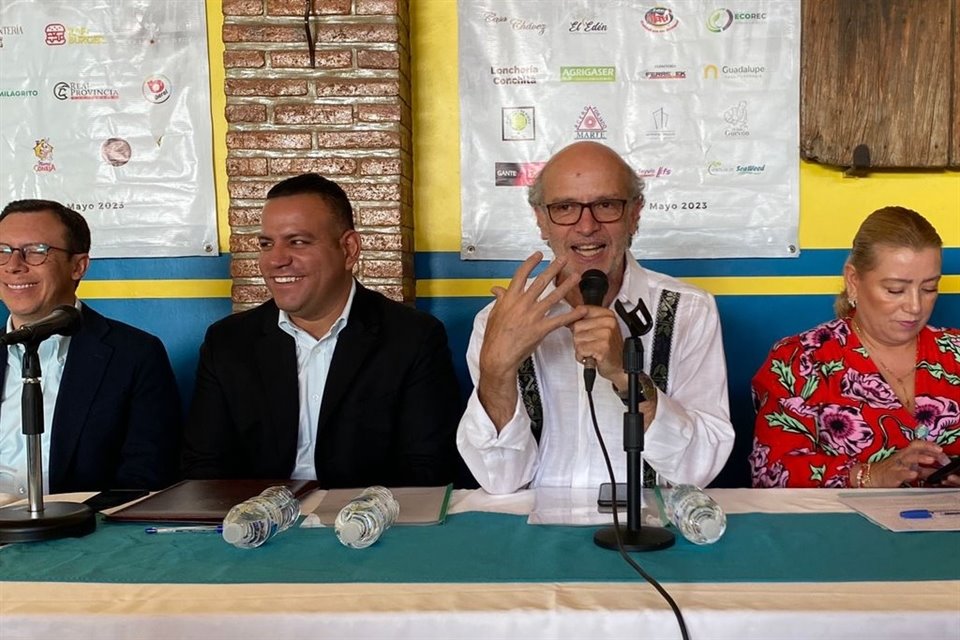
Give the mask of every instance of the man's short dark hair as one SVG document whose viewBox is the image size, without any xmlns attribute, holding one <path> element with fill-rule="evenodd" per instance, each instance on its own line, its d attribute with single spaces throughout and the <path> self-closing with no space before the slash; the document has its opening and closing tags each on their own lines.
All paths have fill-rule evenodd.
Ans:
<svg viewBox="0 0 960 640">
<path fill-rule="evenodd" d="M 90 229 L 86 220 L 80 213 L 56 201 L 39 199 L 24 199 L 11 202 L 5 206 L 0 214 L 0 222 L 9 215 L 16 213 L 36 213 L 48 211 L 54 214 L 64 226 L 67 232 L 67 250 L 74 254 L 90 253 L 91 237 Z"/>
<path fill-rule="evenodd" d="M 336 183 L 316 173 L 307 173 L 284 180 L 273 186 L 267 193 L 267 200 L 280 197 L 304 194 L 314 194 L 322 198 L 330 207 L 343 231 L 355 229 L 354 225 L 352 205 L 343 189 Z"/>
</svg>

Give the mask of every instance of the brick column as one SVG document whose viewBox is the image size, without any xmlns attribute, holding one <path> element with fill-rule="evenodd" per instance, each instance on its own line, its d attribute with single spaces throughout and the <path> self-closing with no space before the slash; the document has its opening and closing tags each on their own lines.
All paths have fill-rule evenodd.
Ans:
<svg viewBox="0 0 960 640">
<path fill-rule="evenodd" d="M 396 300 L 414 300 L 413 256 L 411 100 L 409 50 L 409 14 L 407 0 L 222 0 L 225 45 L 227 145 L 231 266 L 234 309 L 248 308 L 270 297 L 257 266 L 257 235 L 265 192 L 279 180 L 305 172 L 317 172 L 341 184 L 352 201 L 363 250 L 354 274 L 366 285 Z M 316 68 L 311 67 L 303 19 L 306 4 L 312 2 Z"/>
</svg>

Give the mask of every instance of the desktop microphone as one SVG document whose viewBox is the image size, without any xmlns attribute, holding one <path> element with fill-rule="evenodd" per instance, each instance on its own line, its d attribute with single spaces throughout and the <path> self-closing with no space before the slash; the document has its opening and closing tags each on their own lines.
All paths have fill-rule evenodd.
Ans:
<svg viewBox="0 0 960 640">
<path fill-rule="evenodd" d="M 19 328 L 0 336 L 0 346 L 6 346 L 23 343 L 38 343 L 56 334 L 68 336 L 74 334 L 81 326 L 81 313 L 72 305 L 62 305 L 57 307 L 45 317 L 33 323 L 25 324 Z"/>
<path fill-rule="evenodd" d="M 609 285 L 606 274 L 596 269 L 591 269 L 582 274 L 579 287 L 584 304 L 594 306 L 602 306 L 604 297 L 608 290 Z M 596 360 L 591 357 L 586 357 L 583 362 L 584 370 L 583 374 L 586 391 L 592 392 L 596 375 Z"/>
</svg>

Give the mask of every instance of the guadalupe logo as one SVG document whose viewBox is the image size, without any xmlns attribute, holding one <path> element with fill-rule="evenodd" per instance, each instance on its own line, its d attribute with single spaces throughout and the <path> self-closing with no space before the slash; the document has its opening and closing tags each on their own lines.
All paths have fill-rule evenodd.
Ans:
<svg viewBox="0 0 960 640">
<path fill-rule="evenodd" d="M 168 100 L 171 94 L 172 86 L 168 78 L 159 74 L 155 74 L 145 79 L 142 86 L 142 92 L 145 99 L 150 102 L 155 104 L 159 104 Z"/>
<path fill-rule="evenodd" d="M 679 23 L 672 10 L 665 7 L 653 7 L 646 12 L 642 21 L 643 27 L 649 31 L 656 32 L 664 32 L 669 31 L 677 27 Z"/>
<path fill-rule="evenodd" d="M 575 126 L 576 134 L 576 139 L 585 139 L 589 140 L 606 139 L 606 134 L 607 126 L 598 109 L 593 106 L 589 105 L 582 110 L 579 120 Z"/>
<path fill-rule="evenodd" d="M 54 148 L 46 137 L 41 139 L 36 140 L 33 148 L 33 152 L 38 161 L 34 166 L 34 171 L 40 173 L 54 172 L 56 168 L 52 161 Z"/>
<path fill-rule="evenodd" d="M 512 107 L 502 108 L 502 141 L 523 141 L 535 139 L 535 107 Z"/>
</svg>

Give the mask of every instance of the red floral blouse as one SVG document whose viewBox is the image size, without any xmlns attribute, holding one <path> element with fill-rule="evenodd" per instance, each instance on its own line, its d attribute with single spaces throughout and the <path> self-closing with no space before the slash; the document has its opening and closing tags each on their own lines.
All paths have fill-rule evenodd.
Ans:
<svg viewBox="0 0 960 640">
<path fill-rule="evenodd" d="M 910 414 L 881 375 L 846 318 L 834 320 L 778 342 L 752 380 L 753 401 L 757 414 L 751 464 L 754 487 L 848 487 L 850 468 L 857 463 L 882 461 L 917 438 L 937 442 L 949 456 L 960 455 L 960 330 L 925 327 L 918 335 L 914 414 Z"/>
</svg>

